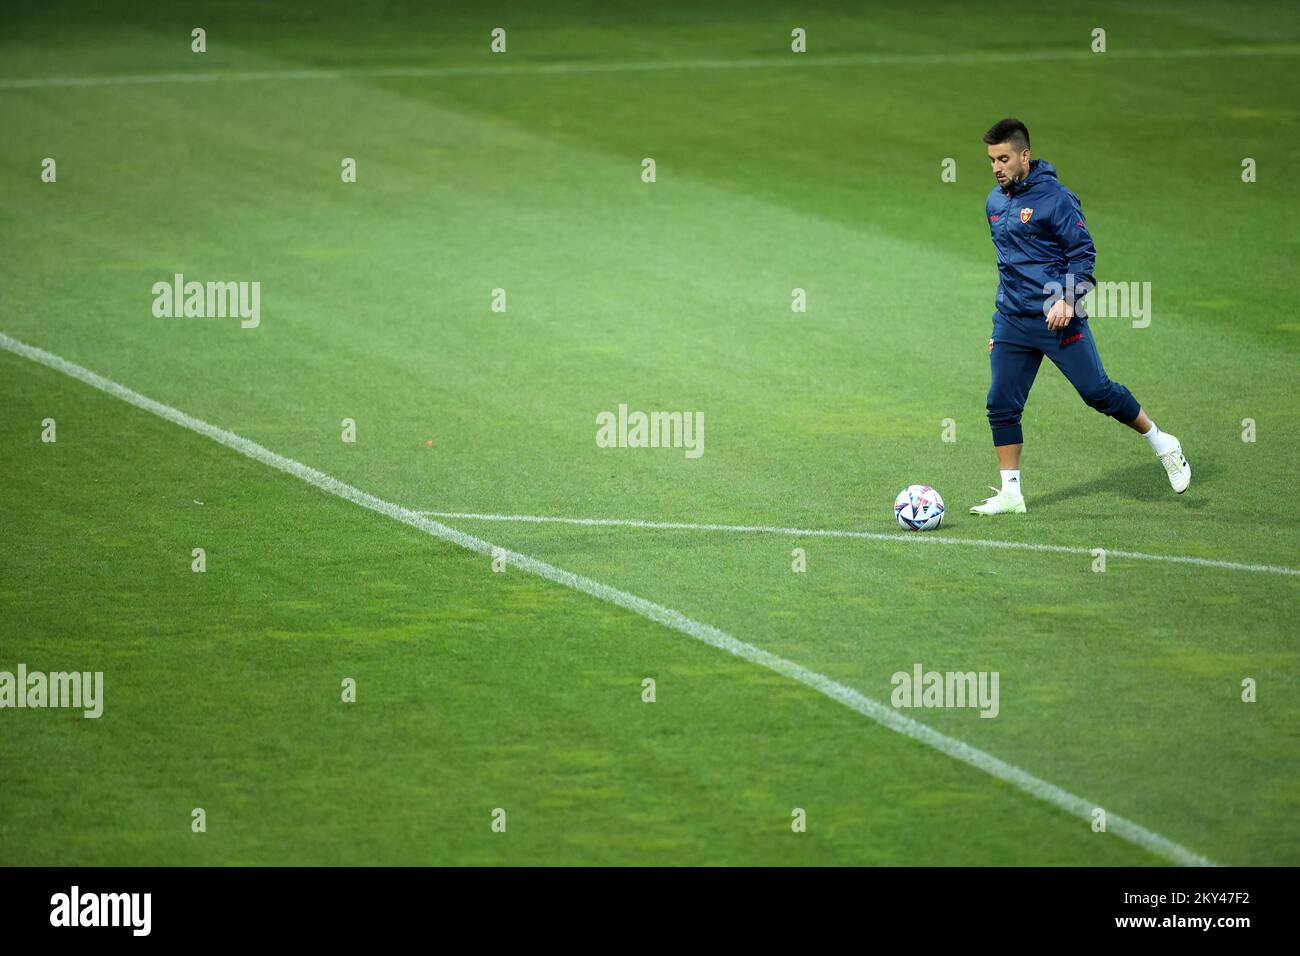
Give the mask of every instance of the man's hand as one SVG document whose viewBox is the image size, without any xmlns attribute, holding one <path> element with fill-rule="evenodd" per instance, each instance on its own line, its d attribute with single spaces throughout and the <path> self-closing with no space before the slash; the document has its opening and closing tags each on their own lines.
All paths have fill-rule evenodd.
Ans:
<svg viewBox="0 0 1300 956">
<path fill-rule="evenodd" d="M 1047 328 L 1053 331 L 1064 329 L 1070 322 L 1073 316 L 1073 309 L 1065 299 L 1060 299 L 1052 307 L 1047 317 Z"/>
<path fill-rule="evenodd" d="M 988 350 L 991 355 L 994 344 L 994 339 L 990 338 L 988 342 Z"/>
</svg>

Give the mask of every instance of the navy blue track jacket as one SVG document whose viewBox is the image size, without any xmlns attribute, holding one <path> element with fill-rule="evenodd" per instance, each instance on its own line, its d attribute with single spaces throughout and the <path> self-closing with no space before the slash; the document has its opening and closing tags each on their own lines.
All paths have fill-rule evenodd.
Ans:
<svg viewBox="0 0 1300 956">
<path fill-rule="evenodd" d="M 1000 278 L 995 307 L 1004 315 L 1043 320 L 1053 300 L 1064 297 L 1073 305 L 1092 288 L 1096 252 L 1076 195 L 1059 181 L 1054 166 L 1043 160 L 1032 160 L 1027 178 L 1006 188 L 994 186 L 986 201 L 986 214 L 997 257 Z"/>
</svg>

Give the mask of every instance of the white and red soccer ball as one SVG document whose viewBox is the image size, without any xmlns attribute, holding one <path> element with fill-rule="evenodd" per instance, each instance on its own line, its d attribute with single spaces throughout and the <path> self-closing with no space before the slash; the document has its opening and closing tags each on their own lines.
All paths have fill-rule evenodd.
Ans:
<svg viewBox="0 0 1300 956">
<path fill-rule="evenodd" d="M 925 531 L 937 529 L 941 525 L 944 513 L 944 504 L 940 494 L 928 485 L 914 484 L 904 489 L 896 498 L 894 508 L 896 517 L 901 527 L 910 531 Z"/>
</svg>

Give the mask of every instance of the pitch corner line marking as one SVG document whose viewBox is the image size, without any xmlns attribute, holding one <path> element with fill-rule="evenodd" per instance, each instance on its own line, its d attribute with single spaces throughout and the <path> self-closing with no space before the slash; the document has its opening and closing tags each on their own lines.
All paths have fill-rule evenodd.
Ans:
<svg viewBox="0 0 1300 956">
<path fill-rule="evenodd" d="M 684 530 L 745 533 L 762 533 L 786 536 L 844 538 L 891 542 L 959 545 L 1091 556 L 1095 548 L 985 539 L 955 538 L 928 533 L 918 534 L 896 534 L 836 529 L 809 529 L 775 526 L 675 522 L 634 519 L 611 519 L 529 515 L 508 515 L 465 512 L 419 511 L 419 515 L 444 518 L 499 522 L 536 523 L 553 523 L 607 527 L 630 527 L 654 530 Z M 1300 568 L 1263 564 L 1250 564 L 1187 556 L 1155 554 L 1105 548 L 1108 557 L 1175 563 L 1220 569 L 1288 575 L 1300 575 Z"/>
<path fill-rule="evenodd" d="M 248 439 L 165 405 L 52 353 L 24 343 L 0 332 L 0 347 L 70 377 L 165 420 L 210 439 L 250 459 L 286 473 L 332 495 L 420 530 L 435 538 L 486 556 L 504 553 L 510 564 L 537 576 L 623 608 L 753 664 L 761 666 L 797 682 L 894 731 L 964 763 L 1083 820 L 1089 820 L 1097 805 L 958 739 L 946 735 L 836 681 L 662 605 L 517 552 L 513 552 L 430 519 L 417 512 L 373 496 L 316 469 L 272 451 Z M 1142 849 L 1184 866 L 1214 866 L 1211 860 L 1127 818 L 1113 813 L 1108 814 L 1108 830 Z"/>
</svg>

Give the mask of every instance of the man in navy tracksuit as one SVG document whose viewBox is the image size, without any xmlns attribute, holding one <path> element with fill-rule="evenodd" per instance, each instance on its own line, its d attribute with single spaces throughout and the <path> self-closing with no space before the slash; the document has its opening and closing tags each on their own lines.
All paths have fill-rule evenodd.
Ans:
<svg viewBox="0 0 1300 956">
<path fill-rule="evenodd" d="M 989 347 L 992 376 L 986 405 L 1003 483 L 996 495 L 971 508 L 974 514 L 1024 513 L 1026 509 L 1020 483 L 1021 413 L 1044 355 L 1058 367 L 1089 406 L 1124 423 L 1146 437 L 1165 468 L 1174 491 L 1182 493 L 1190 483 L 1191 469 L 1176 438 L 1158 429 L 1126 387 L 1107 378 L 1081 300 L 1092 289 L 1096 253 L 1077 196 L 1058 181 L 1054 167 L 1043 160 L 1031 160 L 1028 129 L 1019 120 L 1005 118 L 983 137 L 997 183 L 986 200 L 986 216 L 996 251 L 1000 279 Z"/>
</svg>

